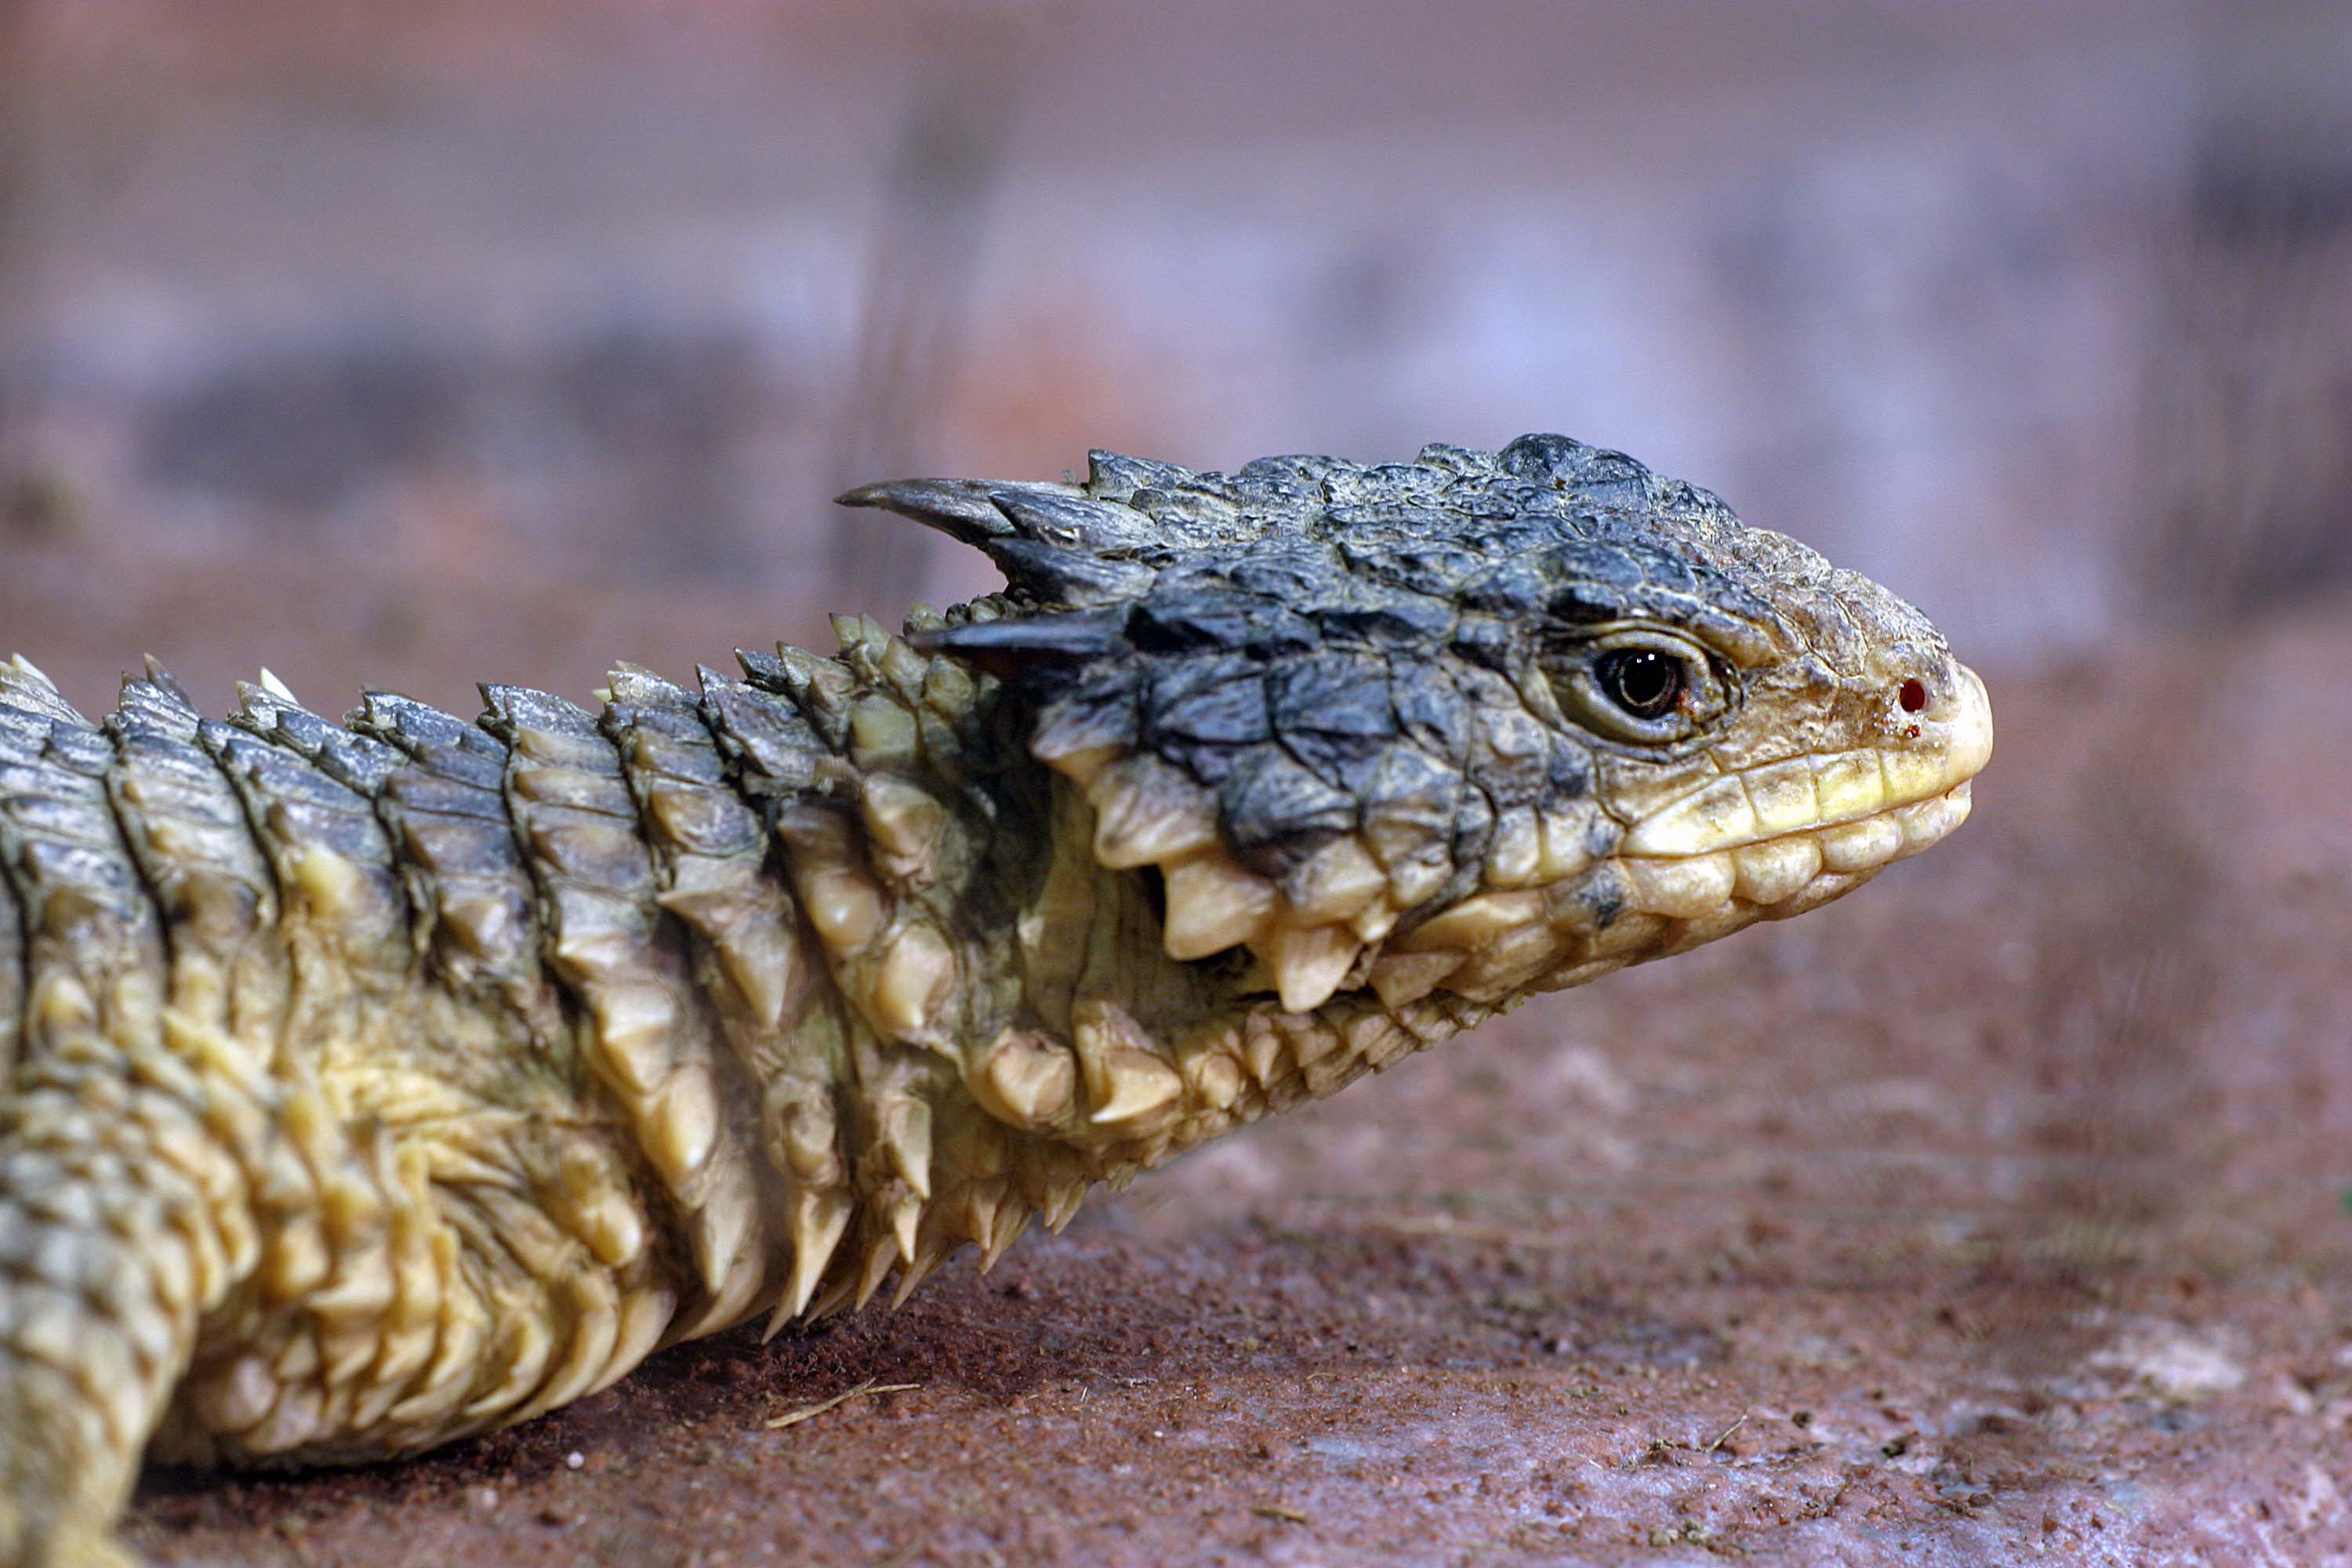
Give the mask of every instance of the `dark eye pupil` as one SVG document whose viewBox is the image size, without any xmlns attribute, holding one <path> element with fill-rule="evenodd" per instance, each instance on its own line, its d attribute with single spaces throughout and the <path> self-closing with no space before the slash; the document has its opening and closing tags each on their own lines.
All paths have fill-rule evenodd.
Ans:
<svg viewBox="0 0 2352 1568">
<path fill-rule="evenodd" d="M 1645 720 L 1659 718 L 1673 709 L 1683 687 L 1684 672 L 1681 661 L 1669 655 L 1652 650 L 1632 649 L 1612 652 L 1605 656 L 1598 671 L 1604 689 L 1613 702 L 1635 716 Z"/>
</svg>

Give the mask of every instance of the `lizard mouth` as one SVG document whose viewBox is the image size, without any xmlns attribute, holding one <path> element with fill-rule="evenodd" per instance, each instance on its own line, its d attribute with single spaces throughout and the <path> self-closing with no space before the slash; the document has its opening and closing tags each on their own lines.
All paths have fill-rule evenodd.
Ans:
<svg viewBox="0 0 2352 1568">
<path fill-rule="evenodd" d="M 1971 671 L 1956 664 L 1948 694 L 1886 743 L 1788 759 L 1726 774 L 1673 801 L 1637 824 L 1620 851 L 1635 907 L 1650 913 L 1690 919 L 1717 911 L 1733 900 L 1774 913 L 1809 907 L 1847 889 L 1881 867 L 1928 848 L 1958 827 L 1970 813 L 1972 780 L 1990 758 L 1993 740 L 1990 704 L 1982 681 Z"/>
</svg>

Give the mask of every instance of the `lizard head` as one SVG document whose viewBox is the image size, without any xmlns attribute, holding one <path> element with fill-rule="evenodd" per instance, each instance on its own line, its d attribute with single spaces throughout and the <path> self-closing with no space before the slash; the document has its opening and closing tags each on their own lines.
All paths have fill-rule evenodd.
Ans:
<svg viewBox="0 0 2352 1568">
<path fill-rule="evenodd" d="M 1094 856 L 1105 868 L 1157 877 L 1161 946 L 1171 960 L 1235 965 L 1236 980 L 1299 1014 L 1362 990 L 1393 1011 L 1441 990 L 1488 1009 L 1820 905 L 1955 828 L 1991 744 L 1985 688 L 1910 605 L 1783 535 L 1743 525 L 1717 498 L 1612 452 L 1539 434 L 1490 453 L 1433 445 L 1411 464 L 1361 466 L 1324 458 L 1263 458 L 1229 476 L 1097 452 L 1083 484 L 920 480 L 873 486 L 842 499 L 909 514 L 984 549 L 1007 574 L 1008 593 L 964 608 L 922 641 L 992 672 L 1019 694 L 1029 752 L 1083 791 L 1094 812 Z"/>
</svg>

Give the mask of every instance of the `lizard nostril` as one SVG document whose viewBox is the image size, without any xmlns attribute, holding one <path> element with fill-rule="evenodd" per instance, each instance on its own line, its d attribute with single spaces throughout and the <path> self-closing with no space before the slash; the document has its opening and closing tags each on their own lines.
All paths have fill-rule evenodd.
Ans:
<svg viewBox="0 0 2352 1568">
<path fill-rule="evenodd" d="M 1914 678 L 1904 680 L 1898 690 L 1898 702 L 1903 710 L 1908 713 L 1917 713 L 1926 707 L 1928 696 L 1923 684 L 1918 679 Z"/>
</svg>

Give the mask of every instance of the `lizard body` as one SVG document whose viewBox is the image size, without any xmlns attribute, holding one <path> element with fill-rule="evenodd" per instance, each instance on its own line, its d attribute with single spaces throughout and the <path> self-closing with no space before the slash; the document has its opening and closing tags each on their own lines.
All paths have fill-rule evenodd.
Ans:
<svg viewBox="0 0 2352 1568">
<path fill-rule="evenodd" d="M 685 688 L 631 666 L 611 674 L 600 710 L 499 685 L 470 723 L 385 691 L 333 723 L 265 680 L 227 721 L 206 721 L 153 663 L 93 725 L 22 659 L 0 671 L 0 1563 L 120 1562 L 110 1531 L 143 1454 L 215 1464 L 340 1463 L 400 1454 L 535 1415 L 619 1378 L 655 1349 L 765 1313 L 772 1326 L 906 1292 L 966 1242 L 992 1263 L 1028 1225 L 1266 1111 L 1328 1092 L 1522 1000 L 1826 902 L 1957 826 L 1991 742 L 1984 689 L 1916 610 L 1693 488 L 1561 437 L 1525 437 L 1496 454 L 1433 446 L 1409 465 L 1268 458 L 1225 477 L 1098 452 L 1083 484 L 901 481 L 842 498 L 909 515 L 986 550 L 1009 588 L 892 633 L 842 616 L 834 657 L 784 647 Z"/>
</svg>

